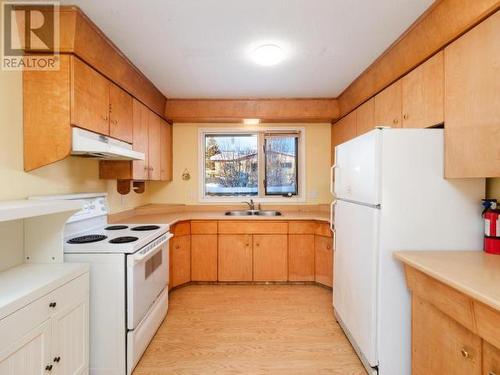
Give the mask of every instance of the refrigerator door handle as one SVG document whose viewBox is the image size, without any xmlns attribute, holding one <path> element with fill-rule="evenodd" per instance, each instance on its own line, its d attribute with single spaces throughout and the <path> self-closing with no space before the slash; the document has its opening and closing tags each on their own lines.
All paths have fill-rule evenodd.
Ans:
<svg viewBox="0 0 500 375">
<path fill-rule="evenodd" d="M 337 202 L 335 199 L 331 204 L 330 215 L 330 230 L 334 233 L 335 233 L 334 216 L 335 210 L 335 206 Z"/>
<path fill-rule="evenodd" d="M 335 196 L 335 190 L 334 192 L 335 186 L 335 174 L 336 164 L 333 164 L 330 170 L 330 191 L 333 196 Z"/>
</svg>

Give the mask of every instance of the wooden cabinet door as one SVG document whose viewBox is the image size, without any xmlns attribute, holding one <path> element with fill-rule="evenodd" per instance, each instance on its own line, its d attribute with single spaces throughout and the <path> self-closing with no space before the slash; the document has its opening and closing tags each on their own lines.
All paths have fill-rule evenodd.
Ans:
<svg viewBox="0 0 500 375">
<path fill-rule="evenodd" d="M 52 339 L 51 322 L 47 321 L 40 326 L 34 329 L 24 336 L 17 342 L 0 352 L 0 374 L 5 375 L 30 375 L 51 374 L 46 370 L 46 366 L 50 366 L 54 367 L 51 348 Z"/>
<path fill-rule="evenodd" d="M 427 61 L 419 66 L 402 78 L 402 96 L 403 128 L 424 128 L 439 124 L 444 122 L 444 53 L 441 51 Z"/>
<path fill-rule="evenodd" d="M 106 78 L 77 58 L 73 56 L 72 60 L 71 89 L 71 124 L 105 135 L 109 135 L 109 105 L 110 83 Z"/>
<path fill-rule="evenodd" d="M 253 281 L 286 281 L 288 277 L 287 251 L 288 245 L 288 236 L 285 234 L 284 235 L 276 234 L 272 235 L 253 235 Z"/>
<path fill-rule="evenodd" d="M 500 350 L 487 342 L 483 340 L 482 351 L 482 367 L 483 365 L 482 374 L 485 375 L 500 375 Z"/>
<path fill-rule="evenodd" d="M 171 274 L 171 286 L 172 288 L 191 281 L 191 250 L 190 235 L 186 235 L 182 236 L 174 236 L 172 239 L 172 249 L 170 262 L 172 263 Z"/>
<path fill-rule="evenodd" d="M 151 111 L 149 111 L 148 122 L 148 159 L 149 163 L 148 167 L 149 171 L 148 178 L 150 180 L 160 180 L 161 176 L 161 133 L 161 125 L 160 118 L 155 114 Z"/>
<path fill-rule="evenodd" d="M 413 293 L 412 308 L 412 375 L 448 374 L 459 375 L 481 375 L 481 339 L 477 336 L 421 298 Z"/>
<path fill-rule="evenodd" d="M 110 91 L 109 95 L 110 107 L 110 116 L 109 134 L 110 136 L 129 143 L 133 142 L 133 97 L 113 83 L 110 83 Z"/>
<path fill-rule="evenodd" d="M 89 358 L 89 354 L 88 350 L 89 344 L 89 328 L 88 324 L 89 320 L 89 295 L 87 294 L 80 302 L 61 311 L 53 318 L 53 361 L 54 369 L 57 374 L 62 374 L 75 375 L 84 374 L 87 369 L 88 372 Z"/>
<path fill-rule="evenodd" d="M 148 123 L 149 109 L 137 100 L 133 99 L 133 150 L 144 153 L 145 157 L 145 160 L 137 160 L 133 161 L 133 180 L 147 180 L 149 176 L 148 163 L 148 152 L 149 148 L 148 146 L 149 140 L 148 136 L 149 134 Z"/>
<path fill-rule="evenodd" d="M 252 281 L 252 263 L 253 259 L 252 252 L 252 235 L 244 234 L 238 234 L 234 235 L 218 235 L 218 277 L 219 281 Z"/>
<path fill-rule="evenodd" d="M 445 48 L 445 176 L 449 178 L 488 177 L 500 177 L 500 171 L 500 88 L 500 12 L 497 12 Z"/>
<path fill-rule="evenodd" d="M 319 283 L 328 286 L 333 286 L 333 255 L 332 246 L 333 242 L 332 238 L 328 237 L 320 236 L 315 236 L 315 280 Z"/>
<path fill-rule="evenodd" d="M 389 126 L 395 128 L 401 128 L 402 108 L 402 83 L 400 79 L 375 96 L 374 101 L 374 108 L 375 126 Z"/>
<path fill-rule="evenodd" d="M 173 159 L 172 125 L 168 123 L 162 119 L 160 119 L 161 123 L 160 140 L 160 179 L 163 181 L 171 181 L 173 177 L 172 169 Z"/>
<path fill-rule="evenodd" d="M 335 161 L 335 147 L 340 144 L 345 142 L 355 137 L 356 135 L 356 111 L 353 111 L 332 125 L 331 130 L 331 136 L 332 158 L 332 163 L 336 162 Z"/>
<path fill-rule="evenodd" d="M 288 279 L 291 281 L 314 281 L 315 277 L 314 234 L 289 234 L 288 265 Z"/>
<path fill-rule="evenodd" d="M 215 234 L 193 234 L 191 237 L 191 281 L 217 281 L 217 235 Z"/>
<path fill-rule="evenodd" d="M 359 107 L 356 111 L 356 135 L 358 136 L 363 134 L 374 129 L 375 128 L 374 107 L 374 98 L 371 98 L 366 102 Z"/>
</svg>

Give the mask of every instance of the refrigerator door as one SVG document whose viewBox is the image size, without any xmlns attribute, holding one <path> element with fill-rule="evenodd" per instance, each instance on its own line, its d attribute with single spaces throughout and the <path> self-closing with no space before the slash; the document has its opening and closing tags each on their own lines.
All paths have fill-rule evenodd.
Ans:
<svg viewBox="0 0 500 375">
<path fill-rule="evenodd" d="M 336 147 L 336 163 L 334 167 L 334 194 L 337 199 L 363 203 L 369 205 L 380 205 L 380 170 L 382 135 L 383 130 L 376 129 L 353 139 Z"/>
<path fill-rule="evenodd" d="M 358 348 L 365 360 L 373 367 L 378 365 L 377 340 L 377 285 L 379 220 L 380 210 L 368 206 L 341 201 L 337 201 L 335 209 L 335 239 L 334 272 L 335 278 L 333 294 L 333 300 L 334 308 L 354 341 L 353 345 Z"/>
</svg>

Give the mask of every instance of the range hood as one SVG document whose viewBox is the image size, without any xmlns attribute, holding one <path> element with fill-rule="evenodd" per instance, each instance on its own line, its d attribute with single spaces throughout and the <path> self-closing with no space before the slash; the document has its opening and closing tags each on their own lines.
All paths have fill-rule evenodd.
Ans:
<svg viewBox="0 0 500 375">
<path fill-rule="evenodd" d="M 72 129 L 72 149 L 71 154 L 73 155 L 99 159 L 104 160 L 145 160 L 145 154 L 133 150 L 131 145 L 125 142 L 121 141 L 89 131 L 74 127 Z"/>
</svg>

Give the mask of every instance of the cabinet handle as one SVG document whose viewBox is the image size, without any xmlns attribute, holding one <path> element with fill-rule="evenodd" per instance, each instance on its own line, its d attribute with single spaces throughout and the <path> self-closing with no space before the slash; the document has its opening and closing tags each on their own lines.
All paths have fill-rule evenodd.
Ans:
<svg viewBox="0 0 500 375">
<path fill-rule="evenodd" d="M 393 120 L 394 125 L 395 124 L 397 124 L 399 120 L 396 118 Z"/>
<path fill-rule="evenodd" d="M 54 358 L 53 361 L 54 362 L 60 362 L 61 358 L 62 357 L 58 356 Z"/>
<path fill-rule="evenodd" d="M 461 354 L 463 358 L 467 359 L 471 359 L 472 357 L 469 352 L 465 349 L 461 349 Z"/>
<path fill-rule="evenodd" d="M 326 247 L 327 250 L 330 250 L 331 248 L 330 244 L 329 246 L 328 244 Z"/>
<path fill-rule="evenodd" d="M 261 245 L 258 243 L 256 243 L 256 247 L 259 247 Z"/>
<path fill-rule="evenodd" d="M 408 118 L 408 114 L 404 114 L 403 117 L 403 119 L 407 120 Z"/>
<path fill-rule="evenodd" d="M 488 372 L 488 375 L 496 375 L 496 373 L 492 371 Z"/>
<path fill-rule="evenodd" d="M 49 302 L 49 307 L 54 308 L 56 307 L 56 302 L 51 302 L 50 304 Z"/>
<path fill-rule="evenodd" d="M 108 121 L 108 117 L 106 116 L 101 116 L 102 120 L 107 121 Z"/>
<path fill-rule="evenodd" d="M 52 370 L 53 366 L 51 365 L 47 365 L 45 368 L 45 370 L 50 372 Z"/>
</svg>

